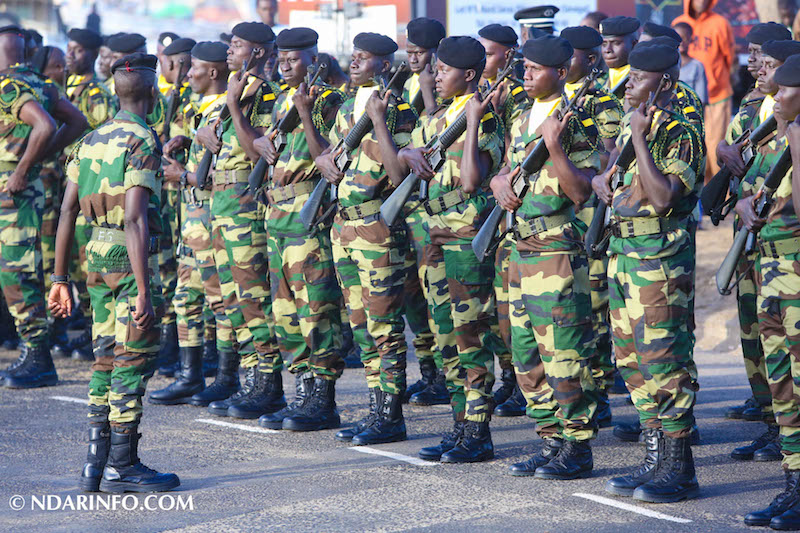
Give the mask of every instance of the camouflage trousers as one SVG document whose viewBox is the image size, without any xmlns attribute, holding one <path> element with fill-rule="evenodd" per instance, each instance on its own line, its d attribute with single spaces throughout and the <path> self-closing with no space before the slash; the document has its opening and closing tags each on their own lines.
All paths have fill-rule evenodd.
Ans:
<svg viewBox="0 0 800 533">
<path fill-rule="evenodd" d="M 667 436 L 679 438 L 688 436 L 694 421 L 693 411 L 697 388 L 697 371 L 693 359 L 694 335 L 689 312 L 694 293 L 694 255 L 691 247 L 687 246 L 673 256 L 643 260 L 620 255 L 611 256 L 608 269 L 611 323 L 617 366 L 627 386 L 643 427 L 662 429 Z"/>
<path fill-rule="evenodd" d="M 495 256 L 494 291 L 496 303 L 496 311 L 497 323 L 495 334 L 502 342 L 502 346 L 494 350 L 498 360 L 499 367 L 504 370 L 513 368 L 510 314 L 509 289 L 509 264 L 513 243 L 510 237 L 505 237 L 498 247 Z"/>
<path fill-rule="evenodd" d="M 494 364 L 491 346 L 492 325 L 494 321 L 493 265 L 488 262 L 480 263 L 473 252 L 469 241 L 452 242 L 445 245 L 434 245 L 428 240 L 425 247 L 425 284 L 436 343 L 441 352 L 454 420 L 461 421 L 487 422 L 491 419 L 491 400 L 494 381 Z"/>
<path fill-rule="evenodd" d="M 266 206 L 254 199 L 252 195 L 244 195 L 246 182 L 227 185 L 215 185 L 211 203 L 212 239 L 216 264 L 225 311 L 235 332 L 241 358 L 241 366 L 247 368 L 258 365 L 259 371 L 267 373 L 278 372 L 283 368 L 283 361 L 277 343 L 270 291 L 265 220 Z"/>
<path fill-rule="evenodd" d="M 59 214 L 60 202 L 60 191 L 63 178 L 63 173 L 57 165 L 54 169 L 45 167 L 40 174 L 43 183 L 45 196 L 41 230 L 41 244 L 45 289 L 48 294 L 51 284 L 49 274 L 54 272 L 55 258 L 55 240 Z"/>
<path fill-rule="evenodd" d="M 207 342 L 216 340 L 217 348 L 224 350 L 233 350 L 233 329 L 224 307 L 214 255 L 210 217 L 210 201 L 181 202 L 182 218 L 182 242 L 178 266 L 178 280 L 173 302 L 176 313 L 179 347 L 197 347 Z M 244 322 L 240 317 L 238 322 Z"/>
<path fill-rule="evenodd" d="M 776 258 L 761 257 L 756 267 L 759 292 L 757 301 L 758 309 L 758 326 L 765 357 L 767 376 L 772 399 L 772 406 L 776 422 L 780 426 L 782 465 L 785 470 L 800 470 L 800 293 L 797 289 L 800 283 L 796 268 L 800 253 Z"/>
<path fill-rule="evenodd" d="M 155 361 L 159 348 L 160 333 L 158 323 L 148 330 L 140 330 L 134 324 L 131 314 L 138 292 L 135 278 L 132 272 L 114 273 L 90 272 L 88 282 L 93 314 L 92 336 L 95 359 L 89 384 L 89 420 L 91 425 L 104 425 L 110 422 L 112 428 L 127 430 L 138 426 L 142 413 L 142 401 L 148 381 L 155 369 Z M 149 262 L 150 291 L 153 306 L 159 318 L 163 308 L 157 259 L 154 255 Z"/>
<path fill-rule="evenodd" d="M 596 429 L 592 421 L 597 406 L 596 389 L 591 366 L 595 348 L 595 340 L 591 322 L 591 303 L 588 258 L 582 253 L 521 254 L 514 245 L 509 262 L 510 319 L 512 331 L 512 353 L 519 387 L 528 401 L 527 413 L 536 421 L 538 434 L 543 437 L 559 436 L 570 441 L 585 441 L 595 437 Z"/>
<path fill-rule="evenodd" d="M 409 327 L 414 334 L 413 346 L 418 362 L 433 359 L 438 369 L 443 368 L 442 355 L 435 345 L 432 320 L 429 314 L 424 284 L 426 266 L 424 260 L 424 245 L 426 232 L 420 208 L 405 217 L 405 224 L 409 245 L 409 251 L 406 256 L 405 266 L 406 270 L 404 297 L 404 304 L 405 316 Z"/>
<path fill-rule="evenodd" d="M 344 246 L 334 238 L 332 249 L 337 278 L 342 291 L 355 341 L 361 349 L 361 359 L 364 365 L 368 388 L 380 387 L 383 392 L 391 394 L 402 394 L 406 387 L 406 366 L 407 346 L 404 334 L 404 323 L 402 318 L 405 277 L 405 264 L 408 245 L 403 236 L 395 235 L 384 245 L 363 245 L 364 249 Z"/>
<path fill-rule="evenodd" d="M 608 259 L 605 255 L 602 259 L 589 259 L 589 267 L 590 291 L 592 310 L 592 324 L 596 341 L 596 348 L 592 357 L 592 373 L 597 387 L 600 391 L 605 391 L 614 384 L 614 375 L 616 368 L 613 356 L 609 318 L 609 297 L 607 273 L 608 265 Z"/>
<path fill-rule="evenodd" d="M 162 325 L 172 324 L 176 322 L 176 312 L 173 303 L 178 281 L 178 274 L 177 245 L 180 241 L 181 228 L 179 222 L 179 212 L 181 208 L 181 197 L 178 189 L 163 187 L 161 197 L 162 232 L 159 247 L 159 267 L 162 283 L 162 288 L 166 305 L 165 313 L 162 319 Z"/>
<path fill-rule="evenodd" d="M 90 299 L 87 288 L 88 268 L 88 264 L 86 254 L 86 246 L 90 240 L 92 229 L 90 222 L 82 213 L 79 213 L 76 219 L 75 230 L 75 236 L 73 242 L 73 249 L 71 254 L 70 271 L 70 280 L 75 284 L 78 295 L 78 300 L 77 305 L 83 314 L 88 317 L 91 312 Z"/>
<path fill-rule="evenodd" d="M 340 356 L 342 341 L 340 304 L 342 296 L 336 277 L 329 232 L 322 230 L 311 236 L 283 236 L 269 229 L 268 245 L 270 280 L 272 304 L 278 342 L 283 351 L 293 355 L 289 371 L 295 374 L 311 371 L 316 377 L 327 379 L 338 379 L 344 368 L 344 363 Z"/>
<path fill-rule="evenodd" d="M 764 412 L 768 413 L 772 418 L 772 398 L 768 382 L 767 369 L 759 333 L 757 296 L 758 292 L 755 270 L 749 267 L 751 263 L 758 259 L 754 254 L 739 261 L 737 265 L 737 277 L 741 278 L 737 286 L 737 301 L 741 343 L 744 360 L 745 371 L 754 397 Z"/>
<path fill-rule="evenodd" d="M 0 173 L 0 285 L 9 310 L 14 319 L 21 340 L 28 348 L 48 343 L 48 330 L 45 300 L 41 245 L 41 228 L 44 205 L 44 188 L 42 180 L 33 178 L 29 180 L 27 187 L 22 191 L 13 195 L 4 191 L 10 171 Z"/>
</svg>

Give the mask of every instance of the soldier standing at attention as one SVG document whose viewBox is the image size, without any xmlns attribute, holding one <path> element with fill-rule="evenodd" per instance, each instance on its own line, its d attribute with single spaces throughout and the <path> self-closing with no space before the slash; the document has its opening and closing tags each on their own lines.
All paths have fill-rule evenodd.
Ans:
<svg viewBox="0 0 800 533">
<path fill-rule="evenodd" d="M 89 387 L 89 453 L 79 481 L 80 490 L 111 492 L 150 492 L 170 490 L 181 484 L 175 474 L 160 474 L 142 464 L 138 457 L 139 427 L 146 384 L 153 373 L 158 346 L 158 315 L 163 306 L 159 283 L 156 254 L 161 222 L 158 205 L 161 181 L 161 147 L 158 138 L 144 120 L 155 99 L 155 55 L 135 54 L 123 58 L 111 65 L 121 109 L 114 118 L 85 137 L 71 155 L 67 165 L 67 182 L 57 237 L 56 266 L 48 306 L 54 316 L 67 317 L 72 308 L 67 269 L 78 209 L 86 214 L 92 225 L 92 238 L 87 246 L 90 276 L 88 282 L 92 302 L 95 361 Z"/>
<path fill-rule="evenodd" d="M 450 103 L 442 105 L 425 117 L 412 134 L 412 146 L 402 149 L 398 155 L 398 161 L 429 183 L 429 199 L 423 203 L 425 231 L 426 290 L 437 344 L 442 353 L 454 423 L 453 430 L 446 434 L 438 446 L 423 448 L 419 453 L 420 458 L 448 463 L 478 462 L 493 459 L 494 450 L 489 427 L 492 409 L 492 389 L 494 382 L 492 343 L 492 326 L 495 322 L 492 260 L 479 262 L 472 250 L 472 241 L 487 213 L 492 208 L 487 191 L 488 180 L 500 166 L 503 150 L 503 122 L 489 109 L 491 98 L 481 99 L 477 92 L 486 59 L 485 48 L 472 37 L 449 37 L 442 40 L 438 50 L 436 82 L 437 94 Z M 447 159 L 440 171 L 434 174 L 424 155 L 426 142 L 445 131 L 462 112 L 466 113 L 466 130 L 447 149 Z"/>
<path fill-rule="evenodd" d="M 358 88 L 354 97 L 345 102 L 339 110 L 329 136 L 333 144 L 344 138 L 366 112 L 373 126 L 351 155 L 352 163 L 344 174 L 335 166 L 333 148 L 329 147 L 314 161 L 324 178 L 338 187 L 338 210 L 331 233 L 335 266 L 349 314 L 354 337 L 360 345 L 371 399 L 371 414 L 350 429 L 338 432 L 337 439 L 365 445 L 406 440 L 406 427 L 402 412 L 402 399 L 406 386 L 406 344 L 402 314 L 406 255 L 409 249 L 405 230 L 387 227 L 380 217 L 380 207 L 394 185 L 399 184 L 406 174 L 396 160 L 396 152 L 409 143 L 417 117 L 409 105 L 388 92 L 382 101 L 378 96 L 378 80 L 385 82 L 398 47 L 391 38 L 374 33 L 360 33 L 354 38 L 350 69 L 351 83 Z"/>
<path fill-rule="evenodd" d="M 558 7 L 550 5 L 545 5 L 521 9 L 514 14 L 514 19 L 518 21 L 520 25 L 520 35 L 522 43 L 542 35 L 554 33 L 554 15 L 560 11 Z"/>
<path fill-rule="evenodd" d="M 611 493 L 653 503 L 670 502 L 696 497 L 699 492 L 690 445 L 697 372 L 693 359 L 694 336 L 693 313 L 695 254 L 692 233 L 692 214 L 702 182 L 698 177 L 702 166 L 702 138 L 677 106 L 674 96 L 679 76 L 680 56 L 676 47 L 655 42 L 638 44 L 630 54 L 630 76 L 624 97 L 631 109 L 617 142 L 618 149 L 630 138 L 635 150 L 635 161 L 626 169 L 621 184 L 613 191 L 609 188 L 614 166 L 593 180 L 594 189 L 601 201 L 612 206 L 612 216 L 608 271 L 611 322 L 617 366 L 628 387 L 645 433 L 647 452 L 643 464 L 628 475 L 611 479 L 605 489 Z M 645 109 L 645 104 L 660 85 L 663 91 L 650 109 Z"/>
<path fill-rule="evenodd" d="M 533 175 L 524 198 L 518 198 L 510 187 L 519 170 L 506 166 L 491 182 L 497 203 L 508 211 L 515 212 L 514 238 L 509 267 L 509 294 L 511 305 L 512 350 L 518 383 L 528 401 L 528 412 L 537 423 L 537 432 L 545 441 L 540 452 L 527 461 L 511 466 L 511 475 L 550 479 L 572 479 L 589 476 L 593 468 L 592 452 L 589 442 L 597 433 L 593 418 L 596 407 L 595 386 L 591 370 L 591 360 L 595 346 L 592 318 L 588 261 L 582 246 L 583 224 L 575 218 L 575 209 L 586 202 L 591 194 L 591 179 L 600 168 L 600 156 L 595 147 L 597 132 L 592 120 L 578 109 L 561 116 L 564 105 L 562 97 L 574 48 L 562 37 L 544 36 L 526 42 L 522 50 L 525 60 L 525 88 L 534 104 L 512 125 L 512 142 L 507 152 L 509 164 L 519 165 L 537 142 L 543 140 L 550 155 L 539 173 Z"/>
<path fill-rule="evenodd" d="M 620 84 L 626 77 L 631 69 L 627 58 L 637 41 L 637 31 L 641 24 L 635 17 L 618 16 L 605 19 L 600 24 L 600 32 L 603 38 L 602 47 L 603 59 L 608 68 L 608 75 L 604 89 L 609 93 L 613 93 L 615 88 L 620 88 Z"/>
<path fill-rule="evenodd" d="M 172 43 L 180 38 L 176 33 L 167 31 L 160 34 L 157 41 L 156 50 L 156 55 L 159 61 L 159 73 L 157 81 L 157 86 L 162 95 L 167 96 L 171 89 L 174 82 L 170 81 L 166 74 L 169 69 L 167 63 L 167 55 L 165 51 Z"/>
</svg>

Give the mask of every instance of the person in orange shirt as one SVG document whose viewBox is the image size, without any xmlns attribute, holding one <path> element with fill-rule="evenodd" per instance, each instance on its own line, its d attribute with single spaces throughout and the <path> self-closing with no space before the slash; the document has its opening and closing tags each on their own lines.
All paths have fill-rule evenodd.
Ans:
<svg viewBox="0 0 800 533">
<path fill-rule="evenodd" d="M 730 80 L 731 70 L 735 56 L 733 35 L 731 26 L 727 19 L 711 11 L 718 0 L 684 0 L 684 14 L 674 20 L 672 24 L 684 22 L 692 27 L 693 35 L 688 54 L 703 63 L 708 80 L 708 104 L 704 107 L 705 123 L 705 136 L 706 146 L 714 149 L 724 137 L 727 125 L 731 120 L 731 99 L 733 91 Z M 716 158 L 710 157 L 707 161 L 705 179 L 706 183 L 720 168 Z"/>
</svg>

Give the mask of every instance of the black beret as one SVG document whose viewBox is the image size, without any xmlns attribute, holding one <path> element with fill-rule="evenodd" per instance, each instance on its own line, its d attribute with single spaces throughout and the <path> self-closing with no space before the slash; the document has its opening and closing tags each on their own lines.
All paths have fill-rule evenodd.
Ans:
<svg viewBox="0 0 800 533">
<path fill-rule="evenodd" d="M 68 31 L 68 36 L 69 40 L 76 42 L 84 48 L 89 49 L 98 49 L 103 43 L 103 38 L 97 33 L 90 29 L 74 28 Z"/>
<path fill-rule="evenodd" d="M 162 32 L 158 38 L 158 43 L 166 47 L 170 45 L 175 40 L 179 39 L 179 37 L 176 33 L 172 32 Z"/>
<path fill-rule="evenodd" d="M 459 69 L 467 69 L 476 67 L 486 58 L 485 49 L 481 43 L 472 37 L 464 36 L 445 37 L 440 43 L 437 52 L 438 59 L 450 66 Z"/>
<path fill-rule="evenodd" d="M 560 33 L 560 37 L 566 39 L 574 49 L 586 50 L 595 48 L 601 45 L 603 40 L 599 32 L 593 28 L 588 26 L 576 26 L 563 29 Z"/>
<path fill-rule="evenodd" d="M 633 48 L 629 56 L 629 63 L 632 68 L 649 72 L 664 72 L 677 65 L 680 60 L 680 54 L 673 41 L 669 39 L 670 43 L 656 40 L 638 43 Z"/>
<path fill-rule="evenodd" d="M 133 54 L 127 55 L 114 62 L 111 68 L 112 75 L 119 70 L 129 71 L 151 71 L 155 73 L 158 60 L 156 56 L 139 52 Z"/>
<path fill-rule="evenodd" d="M 19 35 L 17 36 L 23 37 L 23 32 L 22 28 L 17 25 L 11 25 L 7 25 L 0 27 L 0 34 L 11 33 L 15 33 Z"/>
<path fill-rule="evenodd" d="M 484 38 L 510 48 L 517 46 L 518 41 L 518 37 L 515 31 L 511 27 L 498 24 L 490 24 L 480 29 L 478 33 L 480 37 Z"/>
<path fill-rule="evenodd" d="M 108 40 L 107 45 L 113 52 L 124 53 L 131 53 L 137 51 L 146 45 L 146 40 L 144 36 L 136 33 L 121 33 L 111 36 Z"/>
<path fill-rule="evenodd" d="M 572 46 L 567 39 L 550 35 L 544 36 L 526 41 L 522 49 L 522 53 L 525 58 L 539 64 L 550 67 L 559 67 L 563 65 L 572 57 L 574 50 Z"/>
<path fill-rule="evenodd" d="M 783 62 L 785 62 L 789 57 L 800 53 L 800 42 L 791 40 L 770 40 L 762 43 L 762 55 L 766 55 Z"/>
<path fill-rule="evenodd" d="M 204 41 L 196 43 L 191 51 L 191 55 L 196 58 L 203 61 L 220 63 L 225 61 L 226 63 L 228 47 L 225 43 L 219 42 Z"/>
<path fill-rule="evenodd" d="M 551 5 L 546 5 L 522 9 L 517 11 L 513 17 L 523 25 L 531 25 L 535 27 L 550 28 L 553 26 L 555 14 L 559 12 L 559 8 Z"/>
<path fill-rule="evenodd" d="M 649 43 L 660 44 L 676 48 L 676 49 L 680 47 L 681 41 L 677 41 L 670 37 L 666 36 L 658 36 L 656 37 L 652 37 L 649 41 L 645 41 L 645 43 Z"/>
<path fill-rule="evenodd" d="M 671 27 L 661 25 L 648 21 L 642 26 L 642 33 L 654 37 L 668 37 L 680 43 L 682 40 L 679 34 Z"/>
<path fill-rule="evenodd" d="M 116 34 L 112 34 L 103 36 L 103 46 L 104 46 L 108 47 L 108 44 L 109 40 L 118 35 L 122 35 L 124 33 L 114 33 Z"/>
<path fill-rule="evenodd" d="M 368 52 L 377 56 L 384 56 L 392 54 L 398 50 L 398 46 L 391 38 L 381 34 L 368 32 L 362 32 L 355 36 L 353 43 L 354 47 Z"/>
<path fill-rule="evenodd" d="M 226 43 L 230 43 L 232 39 L 233 35 L 232 33 L 227 33 L 224 32 L 220 33 L 219 38 L 220 40 Z"/>
<path fill-rule="evenodd" d="M 319 34 L 312 29 L 303 27 L 296 28 L 285 29 L 276 37 L 276 45 L 279 50 L 289 51 L 296 50 L 303 50 L 317 46 Z"/>
<path fill-rule="evenodd" d="M 600 24 L 600 33 L 604 36 L 624 36 L 633 33 L 640 27 L 640 23 L 638 19 L 632 17 L 622 16 L 615 16 L 603 20 Z"/>
<path fill-rule="evenodd" d="M 774 22 L 763 23 L 755 24 L 746 35 L 746 39 L 749 43 L 761 45 L 770 40 L 785 40 L 792 39 L 792 35 L 789 29 L 782 25 Z"/>
<path fill-rule="evenodd" d="M 446 35 L 446 31 L 442 23 L 437 20 L 425 17 L 421 17 L 411 20 L 407 25 L 407 38 L 409 42 L 426 49 L 432 49 L 437 47 L 439 43 Z"/>
<path fill-rule="evenodd" d="M 783 86 L 794 87 L 800 86 L 800 55 L 793 55 L 786 60 L 774 73 L 774 81 L 778 84 Z"/>
<path fill-rule="evenodd" d="M 43 43 L 43 38 L 42 36 L 37 30 L 33 29 L 29 29 L 27 30 L 28 38 L 32 39 L 37 45 L 37 46 L 41 46 Z"/>
<path fill-rule="evenodd" d="M 266 44 L 274 42 L 275 36 L 269 25 L 259 22 L 242 22 L 233 27 L 232 35 L 253 43 L 260 44 Z"/>
<path fill-rule="evenodd" d="M 163 54 L 168 56 L 173 55 L 184 53 L 189 53 L 195 45 L 196 41 L 190 38 L 179 38 L 174 40 L 167 46 L 163 49 Z"/>
</svg>

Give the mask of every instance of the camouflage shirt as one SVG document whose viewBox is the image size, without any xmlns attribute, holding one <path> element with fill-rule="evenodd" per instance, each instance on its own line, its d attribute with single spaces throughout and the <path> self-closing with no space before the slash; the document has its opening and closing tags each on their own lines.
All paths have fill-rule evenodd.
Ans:
<svg viewBox="0 0 800 533">
<path fill-rule="evenodd" d="M 489 182 L 501 167 L 504 148 L 504 135 L 502 123 L 494 112 L 488 111 L 482 119 L 478 134 L 478 149 L 490 156 L 491 162 L 489 170 L 479 190 L 471 195 L 467 201 L 434 215 L 426 217 L 432 244 L 444 244 L 459 239 L 471 240 L 476 234 L 485 218 L 487 208 L 491 208 L 488 191 Z M 460 172 L 466 136 L 466 131 L 446 151 L 446 159 L 441 169 L 429 183 L 429 198 L 433 200 L 462 187 Z M 421 118 L 419 123 L 413 132 L 411 144 L 418 148 L 422 148 L 434 137 L 443 133 L 448 127 L 446 114 L 449 107 L 442 105 L 430 115 Z"/>
<path fill-rule="evenodd" d="M 800 237 L 800 223 L 794 209 L 792 201 L 792 173 L 791 168 L 783 177 L 773 196 L 774 203 L 767 217 L 767 222 L 759 234 L 759 239 L 765 241 L 775 241 Z M 785 137 L 774 139 L 763 146 L 760 155 L 762 162 L 762 182 L 775 164 L 784 150 L 789 146 Z"/>
<path fill-rule="evenodd" d="M 139 117 L 125 111 L 119 111 L 114 118 L 87 135 L 72 154 L 67 163 L 67 179 L 77 185 L 81 211 L 89 220 L 92 226 L 124 230 L 125 212 L 125 195 L 128 189 L 138 186 L 149 190 L 148 225 L 151 236 L 159 235 L 161 231 L 160 198 L 162 177 L 161 170 L 161 145 L 153 130 Z M 87 245 L 86 250 L 90 271 L 98 271 L 107 268 L 117 260 L 127 260 L 127 250 L 125 246 L 91 241 Z"/>
<path fill-rule="evenodd" d="M 730 145 L 734 144 L 737 138 L 741 136 L 743 132 L 749 129 L 752 131 L 760 124 L 759 109 L 765 98 L 761 97 L 756 99 L 744 100 L 737 113 L 726 128 L 725 141 Z M 708 147 L 712 150 L 712 154 L 716 152 L 716 147 Z"/>
<path fill-rule="evenodd" d="M 518 81 L 513 79 L 505 80 L 506 91 L 506 95 L 505 99 L 502 103 L 501 108 L 496 110 L 502 121 L 502 127 L 506 133 L 510 132 L 511 127 L 513 123 L 530 105 L 531 101 L 524 89 L 523 85 Z"/>
<path fill-rule="evenodd" d="M 50 112 L 53 106 L 60 99 L 56 85 L 41 77 L 26 67 L 17 65 L 0 73 L 0 162 L 15 163 L 24 155 L 32 128 L 20 118 L 20 111 L 26 103 L 33 100 L 38 102 L 46 111 Z"/>
<path fill-rule="evenodd" d="M 681 113 L 659 111 L 646 138 L 657 167 L 665 176 L 672 175 L 677 176 L 684 186 L 678 205 L 666 215 L 670 218 L 682 219 L 690 216 L 696 204 L 703 179 L 696 179 L 700 173 L 703 156 L 699 147 L 702 143 L 702 137 Z M 688 227 L 683 226 L 669 232 L 625 238 L 611 237 L 609 252 L 640 259 L 667 257 L 675 254 L 691 242 Z M 612 203 L 613 219 L 619 221 L 635 218 L 660 218 L 641 184 L 636 159 L 624 174 L 623 181 L 614 192 Z M 620 151 L 631 135 L 630 120 L 631 112 L 623 119 L 623 130 L 617 141 L 617 146 Z"/>
<path fill-rule="evenodd" d="M 775 133 L 773 132 L 762 141 L 756 149 L 753 163 L 739 183 L 738 191 L 738 197 L 742 198 L 753 195 L 760 187 L 769 171 L 776 161 L 781 152 L 776 149 Z M 752 104 L 743 109 L 736 115 L 729 128 L 731 135 L 730 145 L 734 142 L 736 137 L 740 136 L 743 131 L 756 128 L 761 122 L 759 110 L 763 98 L 755 101 L 758 105 Z M 738 228 L 738 222 L 733 227 Z"/>
<path fill-rule="evenodd" d="M 67 98 L 83 113 L 89 124 L 89 130 L 92 130 L 113 117 L 117 111 L 117 106 L 115 97 L 108 89 L 92 72 L 83 76 L 75 74 L 69 76 L 66 89 Z"/>
<path fill-rule="evenodd" d="M 201 96 L 196 94 L 194 95 L 201 98 L 190 104 L 191 109 L 182 111 L 185 119 L 183 124 L 186 129 L 185 135 L 192 139 L 185 168 L 190 172 L 195 172 L 205 149 L 196 139 L 196 131 L 201 128 L 215 121 L 226 102 L 226 93 L 216 95 Z M 210 189 L 208 185 L 205 188 Z"/>
<path fill-rule="evenodd" d="M 180 89 L 177 103 L 170 127 L 167 137 L 172 138 L 181 135 L 185 135 L 186 128 L 185 121 L 190 120 L 194 112 L 193 102 L 198 101 L 187 81 Z M 166 102 L 169 103 L 169 97 Z"/>
</svg>

